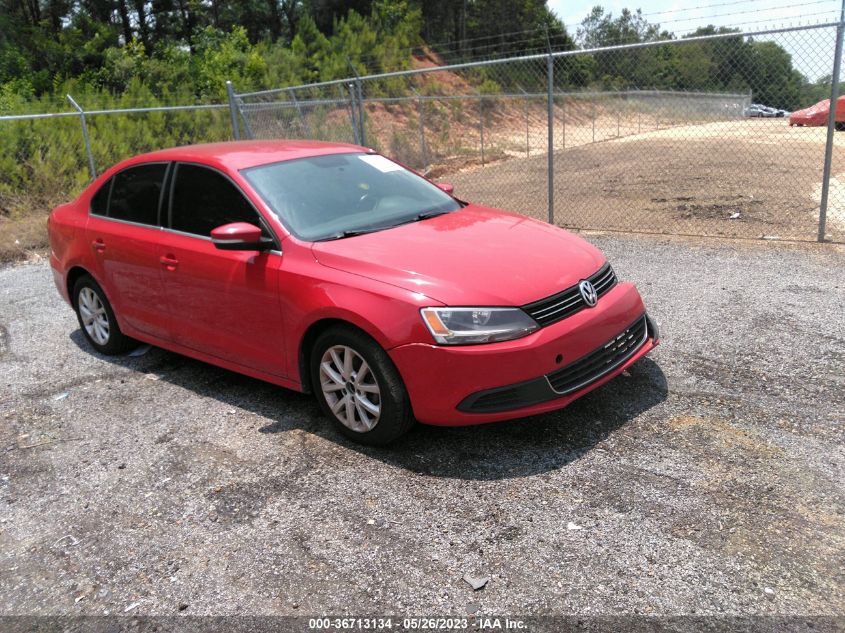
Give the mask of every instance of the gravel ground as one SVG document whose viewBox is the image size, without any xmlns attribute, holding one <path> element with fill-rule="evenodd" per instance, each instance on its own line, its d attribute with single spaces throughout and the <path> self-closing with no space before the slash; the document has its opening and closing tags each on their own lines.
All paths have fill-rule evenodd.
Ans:
<svg viewBox="0 0 845 633">
<path fill-rule="evenodd" d="M 138 357 L 103 358 L 86 347 L 71 310 L 59 299 L 45 263 L 0 268 L 0 615 L 202 614 L 634 614 L 845 615 L 845 451 L 843 445 L 845 330 L 845 248 L 837 246 L 711 242 L 595 235 L 586 236 L 606 252 L 620 276 L 636 282 L 662 328 L 663 346 L 620 377 L 560 412 L 508 423 L 461 429 L 417 428 L 407 439 L 388 449 L 361 448 L 333 434 L 310 398 L 157 349 Z M 466 573 L 491 580 L 477 592 L 462 578 Z"/>
</svg>

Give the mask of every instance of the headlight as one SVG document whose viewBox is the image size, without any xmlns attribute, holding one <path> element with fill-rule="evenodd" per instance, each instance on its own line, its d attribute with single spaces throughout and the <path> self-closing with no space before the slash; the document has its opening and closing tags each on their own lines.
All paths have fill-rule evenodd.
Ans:
<svg viewBox="0 0 845 633">
<path fill-rule="evenodd" d="M 539 328 L 538 324 L 519 308 L 445 308 L 422 308 L 421 314 L 426 325 L 437 343 L 454 345 L 486 343 L 517 339 Z"/>
</svg>

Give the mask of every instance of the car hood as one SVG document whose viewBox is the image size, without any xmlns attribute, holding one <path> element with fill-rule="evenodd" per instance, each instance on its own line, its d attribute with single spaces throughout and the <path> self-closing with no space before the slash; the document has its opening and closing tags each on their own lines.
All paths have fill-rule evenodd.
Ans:
<svg viewBox="0 0 845 633">
<path fill-rule="evenodd" d="M 556 227 L 528 217 L 473 205 L 455 212 L 377 232 L 343 239 L 315 243 L 312 248 L 315 257 L 323 265 L 381 281 L 422 294 L 447 305 L 470 305 L 501 306 L 522 305 L 546 297 L 574 284 L 597 271 L 605 261 L 602 253 L 583 239 Z"/>
</svg>

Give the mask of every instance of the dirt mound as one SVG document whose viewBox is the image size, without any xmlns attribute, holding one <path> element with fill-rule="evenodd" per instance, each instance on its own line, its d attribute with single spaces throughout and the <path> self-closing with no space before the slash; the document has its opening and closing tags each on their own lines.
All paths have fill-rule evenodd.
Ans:
<svg viewBox="0 0 845 633">
<path fill-rule="evenodd" d="M 420 94 L 461 95 L 474 94 L 475 90 L 471 84 L 459 74 L 449 71 L 434 71 L 415 76 L 412 80 Z M 412 69 L 435 68 L 446 66 L 445 62 L 440 55 L 426 47 L 421 47 L 413 51 L 411 65 Z"/>
</svg>

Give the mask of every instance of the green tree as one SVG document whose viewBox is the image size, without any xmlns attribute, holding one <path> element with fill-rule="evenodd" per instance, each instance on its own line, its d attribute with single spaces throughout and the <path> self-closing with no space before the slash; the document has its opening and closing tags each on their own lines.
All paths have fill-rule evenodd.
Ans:
<svg viewBox="0 0 845 633">
<path fill-rule="evenodd" d="M 744 72 L 748 85 L 752 91 L 754 100 L 773 107 L 791 109 L 797 108 L 800 102 L 800 95 L 802 80 L 801 74 L 792 67 L 791 56 L 780 46 L 773 42 L 749 42 L 749 62 Z"/>
<path fill-rule="evenodd" d="M 624 8 L 618 18 L 614 18 L 612 13 L 606 12 L 604 8 L 598 5 L 593 7 L 589 15 L 582 21 L 577 30 L 577 41 L 582 47 L 587 49 L 626 44 L 630 44 L 659 39 L 659 26 L 647 22 L 639 9 L 634 12 Z"/>
</svg>

